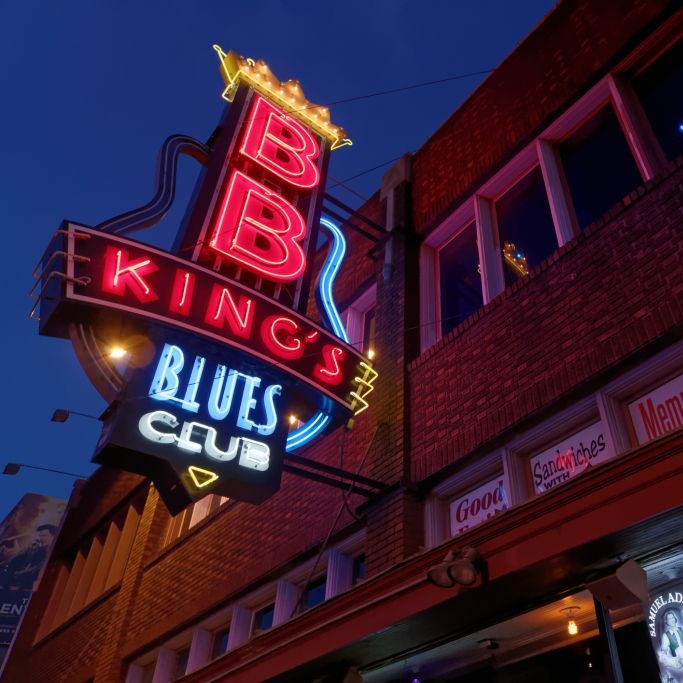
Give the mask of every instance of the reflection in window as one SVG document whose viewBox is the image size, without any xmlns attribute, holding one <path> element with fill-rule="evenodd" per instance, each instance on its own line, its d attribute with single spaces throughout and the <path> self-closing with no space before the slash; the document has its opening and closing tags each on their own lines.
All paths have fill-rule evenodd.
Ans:
<svg viewBox="0 0 683 683">
<path fill-rule="evenodd" d="M 325 575 L 311 582 L 306 589 L 303 600 L 304 609 L 309 609 L 321 603 L 325 600 L 326 582 L 326 577 Z"/>
<path fill-rule="evenodd" d="M 681 41 L 633 79 L 633 87 L 641 102 L 642 106 L 667 157 L 671 160 L 683 153 L 683 41 Z"/>
<path fill-rule="evenodd" d="M 478 255 L 475 224 L 470 224 L 439 251 L 440 308 L 441 316 L 441 331 L 443 336 L 457 326 L 471 315 L 483 305 L 480 275 L 478 269 Z"/>
<path fill-rule="evenodd" d="M 211 660 L 218 658 L 227 652 L 229 635 L 229 628 L 227 626 L 214 632 L 213 636 L 211 654 Z"/>
<path fill-rule="evenodd" d="M 606 106 L 567 139 L 559 145 L 559 151 L 579 224 L 582 229 L 597 220 L 618 201 L 643 182 L 611 106 Z"/>
<path fill-rule="evenodd" d="M 501 197 L 495 202 L 495 213 L 503 259 L 506 285 L 510 285 L 517 279 L 527 274 L 529 268 L 537 264 L 557 249 L 557 241 L 542 174 L 540 168 L 536 167 L 526 175 Z"/>
<path fill-rule="evenodd" d="M 256 633 L 270 629 L 273 625 L 274 609 L 274 603 L 273 603 L 257 611 L 254 616 L 254 633 Z"/>
</svg>

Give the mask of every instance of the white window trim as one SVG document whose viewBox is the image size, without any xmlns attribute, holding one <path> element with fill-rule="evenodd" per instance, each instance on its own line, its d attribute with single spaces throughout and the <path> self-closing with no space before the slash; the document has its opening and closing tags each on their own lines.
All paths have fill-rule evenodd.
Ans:
<svg viewBox="0 0 683 683">
<path fill-rule="evenodd" d="M 634 400 L 683 373 L 683 341 L 674 344 L 603 387 L 600 393 L 603 401 L 605 414 L 611 425 L 615 441 L 615 446 L 619 445 L 623 451 L 639 446 L 627 407 Z"/>
<path fill-rule="evenodd" d="M 346 308 L 341 317 L 345 322 L 346 331 L 349 339 L 350 345 L 361 351 L 368 351 L 363 349 L 365 316 L 376 304 L 377 292 L 377 285 L 374 284 L 369 287 Z"/>
<path fill-rule="evenodd" d="M 452 499 L 474 490 L 488 481 L 497 477 L 502 477 L 506 493 L 509 495 L 510 482 L 503 458 L 502 450 L 496 450 L 468 464 L 464 465 L 460 471 L 434 487 L 425 502 L 425 544 L 427 548 L 434 547 L 452 537 L 450 531 L 449 506 Z"/>
</svg>

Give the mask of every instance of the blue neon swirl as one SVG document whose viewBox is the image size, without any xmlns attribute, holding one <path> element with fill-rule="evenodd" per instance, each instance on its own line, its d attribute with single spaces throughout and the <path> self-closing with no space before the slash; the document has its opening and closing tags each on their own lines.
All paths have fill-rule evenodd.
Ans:
<svg viewBox="0 0 683 683">
<path fill-rule="evenodd" d="M 320 221 L 321 225 L 327 229 L 332 237 L 332 247 L 322 268 L 319 280 L 319 295 L 328 325 L 337 336 L 347 343 L 349 342 L 347 333 L 340 317 L 333 298 L 332 287 L 346 252 L 346 241 L 339 227 L 328 219 L 323 217 Z"/>
<path fill-rule="evenodd" d="M 318 296 L 322 307 L 324 325 L 329 328 L 344 341 L 348 343 L 348 335 L 337 309 L 333 296 L 333 284 L 346 252 L 346 241 L 339 227 L 328 219 L 324 217 L 320 219 L 321 226 L 328 230 L 332 238 L 332 246 L 322 267 L 319 281 Z M 321 433 L 331 421 L 330 410 L 319 410 L 313 417 L 300 427 L 289 434 L 286 441 L 286 452 L 290 452 L 308 443 Z"/>
</svg>

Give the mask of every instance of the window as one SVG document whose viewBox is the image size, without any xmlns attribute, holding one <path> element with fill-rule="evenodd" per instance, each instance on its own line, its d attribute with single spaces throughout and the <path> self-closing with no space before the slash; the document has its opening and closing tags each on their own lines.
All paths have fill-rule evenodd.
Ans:
<svg viewBox="0 0 683 683">
<path fill-rule="evenodd" d="M 140 683 L 152 683 L 154 675 L 156 661 L 152 661 L 141 667 Z"/>
<path fill-rule="evenodd" d="M 495 202 L 495 212 L 500 244 L 503 256 L 505 282 L 508 287 L 517 279 L 527 274 L 529 268 L 537 264 L 556 250 L 558 245 L 542 174 L 538 165 Z"/>
<path fill-rule="evenodd" d="M 229 626 L 226 626 L 213 633 L 211 653 L 211 660 L 215 659 L 226 653 L 228 649 L 229 633 Z"/>
<path fill-rule="evenodd" d="M 165 547 L 181 536 L 194 526 L 207 517 L 219 507 L 227 502 L 229 498 L 221 496 L 210 494 L 190 506 L 171 519 L 169 524 L 164 542 Z"/>
<path fill-rule="evenodd" d="M 559 151 L 579 225 L 583 229 L 599 218 L 617 202 L 643 182 L 613 110 L 611 106 L 607 106 L 602 109 L 559 145 Z"/>
<path fill-rule="evenodd" d="M 375 322 L 376 306 L 374 305 L 364 312 L 362 326 L 363 331 L 362 338 L 362 350 L 367 353 L 374 346 L 375 334 Z"/>
<path fill-rule="evenodd" d="M 672 48 L 635 78 L 632 84 L 659 142 L 667 157 L 671 160 L 683 153 L 683 40 Z"/>
<path fill-rule="evenodd" d="M 327 576 L 323 574 L 323 576 L 311 582 L 306 589 L 302 601 L 304 609 L 310 609 L 321 603 L 325 600 Z"/>
<path fill-rule="evenodd" d="M 467 226 L 443 247 L 439 251 L 440 316 L 441 320 L 441 334 L 445 335 L 465 320 L 483 305 L 479 260 L 475 225 L 473 223 Z"/>
<path fill-rule="evenodd" d="M 186 672 L 189 659 L 190 649 L 189 645 L 176 652 L 174 671 L 172 680 L 177 680 L 183 677 Z"/>
<path fill-rule="evenodd" d="M 352 576 L 352 585 L 355 585 L 365 579 L 365 566 L 366 560 L 365 553 L 357 556 L 353 559 Z"/>
<path fill-rule="evenodd" d="M 275 608 L 274 603 L 272 603 L 256 611 L 254 615 L 253 630 L 254 635 L 255 634 L 272 628 Z"/>
<path fill-rule="evenodd" d="M 350 344 L 356 348 L 366 353 L 374 346 L 375 340 L 376 285 L 373 285 L 357 298 L 344 312 L 343 318 Z"/>
<path fill-rule="evenodd" d="M 140 514 L 135 506 L 130 506 L 127 510 L 123 511 L 96 533 L 94 537 L 72 550 L 72 555 L 63 565 L 57 579 L 41 625 L 41 634 L 46 633 L 74 615 L 101 595 L 114 586 L 122 579 L 138 526 Z"/>
</svg>

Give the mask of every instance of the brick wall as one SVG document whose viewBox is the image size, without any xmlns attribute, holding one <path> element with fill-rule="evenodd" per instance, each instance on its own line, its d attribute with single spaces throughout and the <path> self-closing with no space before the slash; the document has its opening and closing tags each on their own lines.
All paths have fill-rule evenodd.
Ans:
<svg viewBox="0 0 683 683">
<path fill-rule="evenodd" d="M 661 177 L 636 190 L 593 226 L 531 271 L 529 278 L 518 281 L 410 365 L 412 415 L 412 476 L 420 480 L 490 440 L 651 343 L 666 333 L 680 336 L 683 322 L 683 169 L 683 159 L 677 168 L 674 164 Z"/>
<path fill-rule="evenodd" d="M 461 199 L 498 168 L 564 109 L 614 66 L 614 60 L 623 56 L 623 48 L 639 37 L 641 30 L 674 3 L 663 0 L 614 0 L 597 2 L 589 0 L 567 0 L 558 5 L 539 28 L 530 34 L 525 40 L 450 117 L 415 154 L 413 164 L 415 225 L 419 232 L 427 232 L 445 217 Z"/>
</svg>

